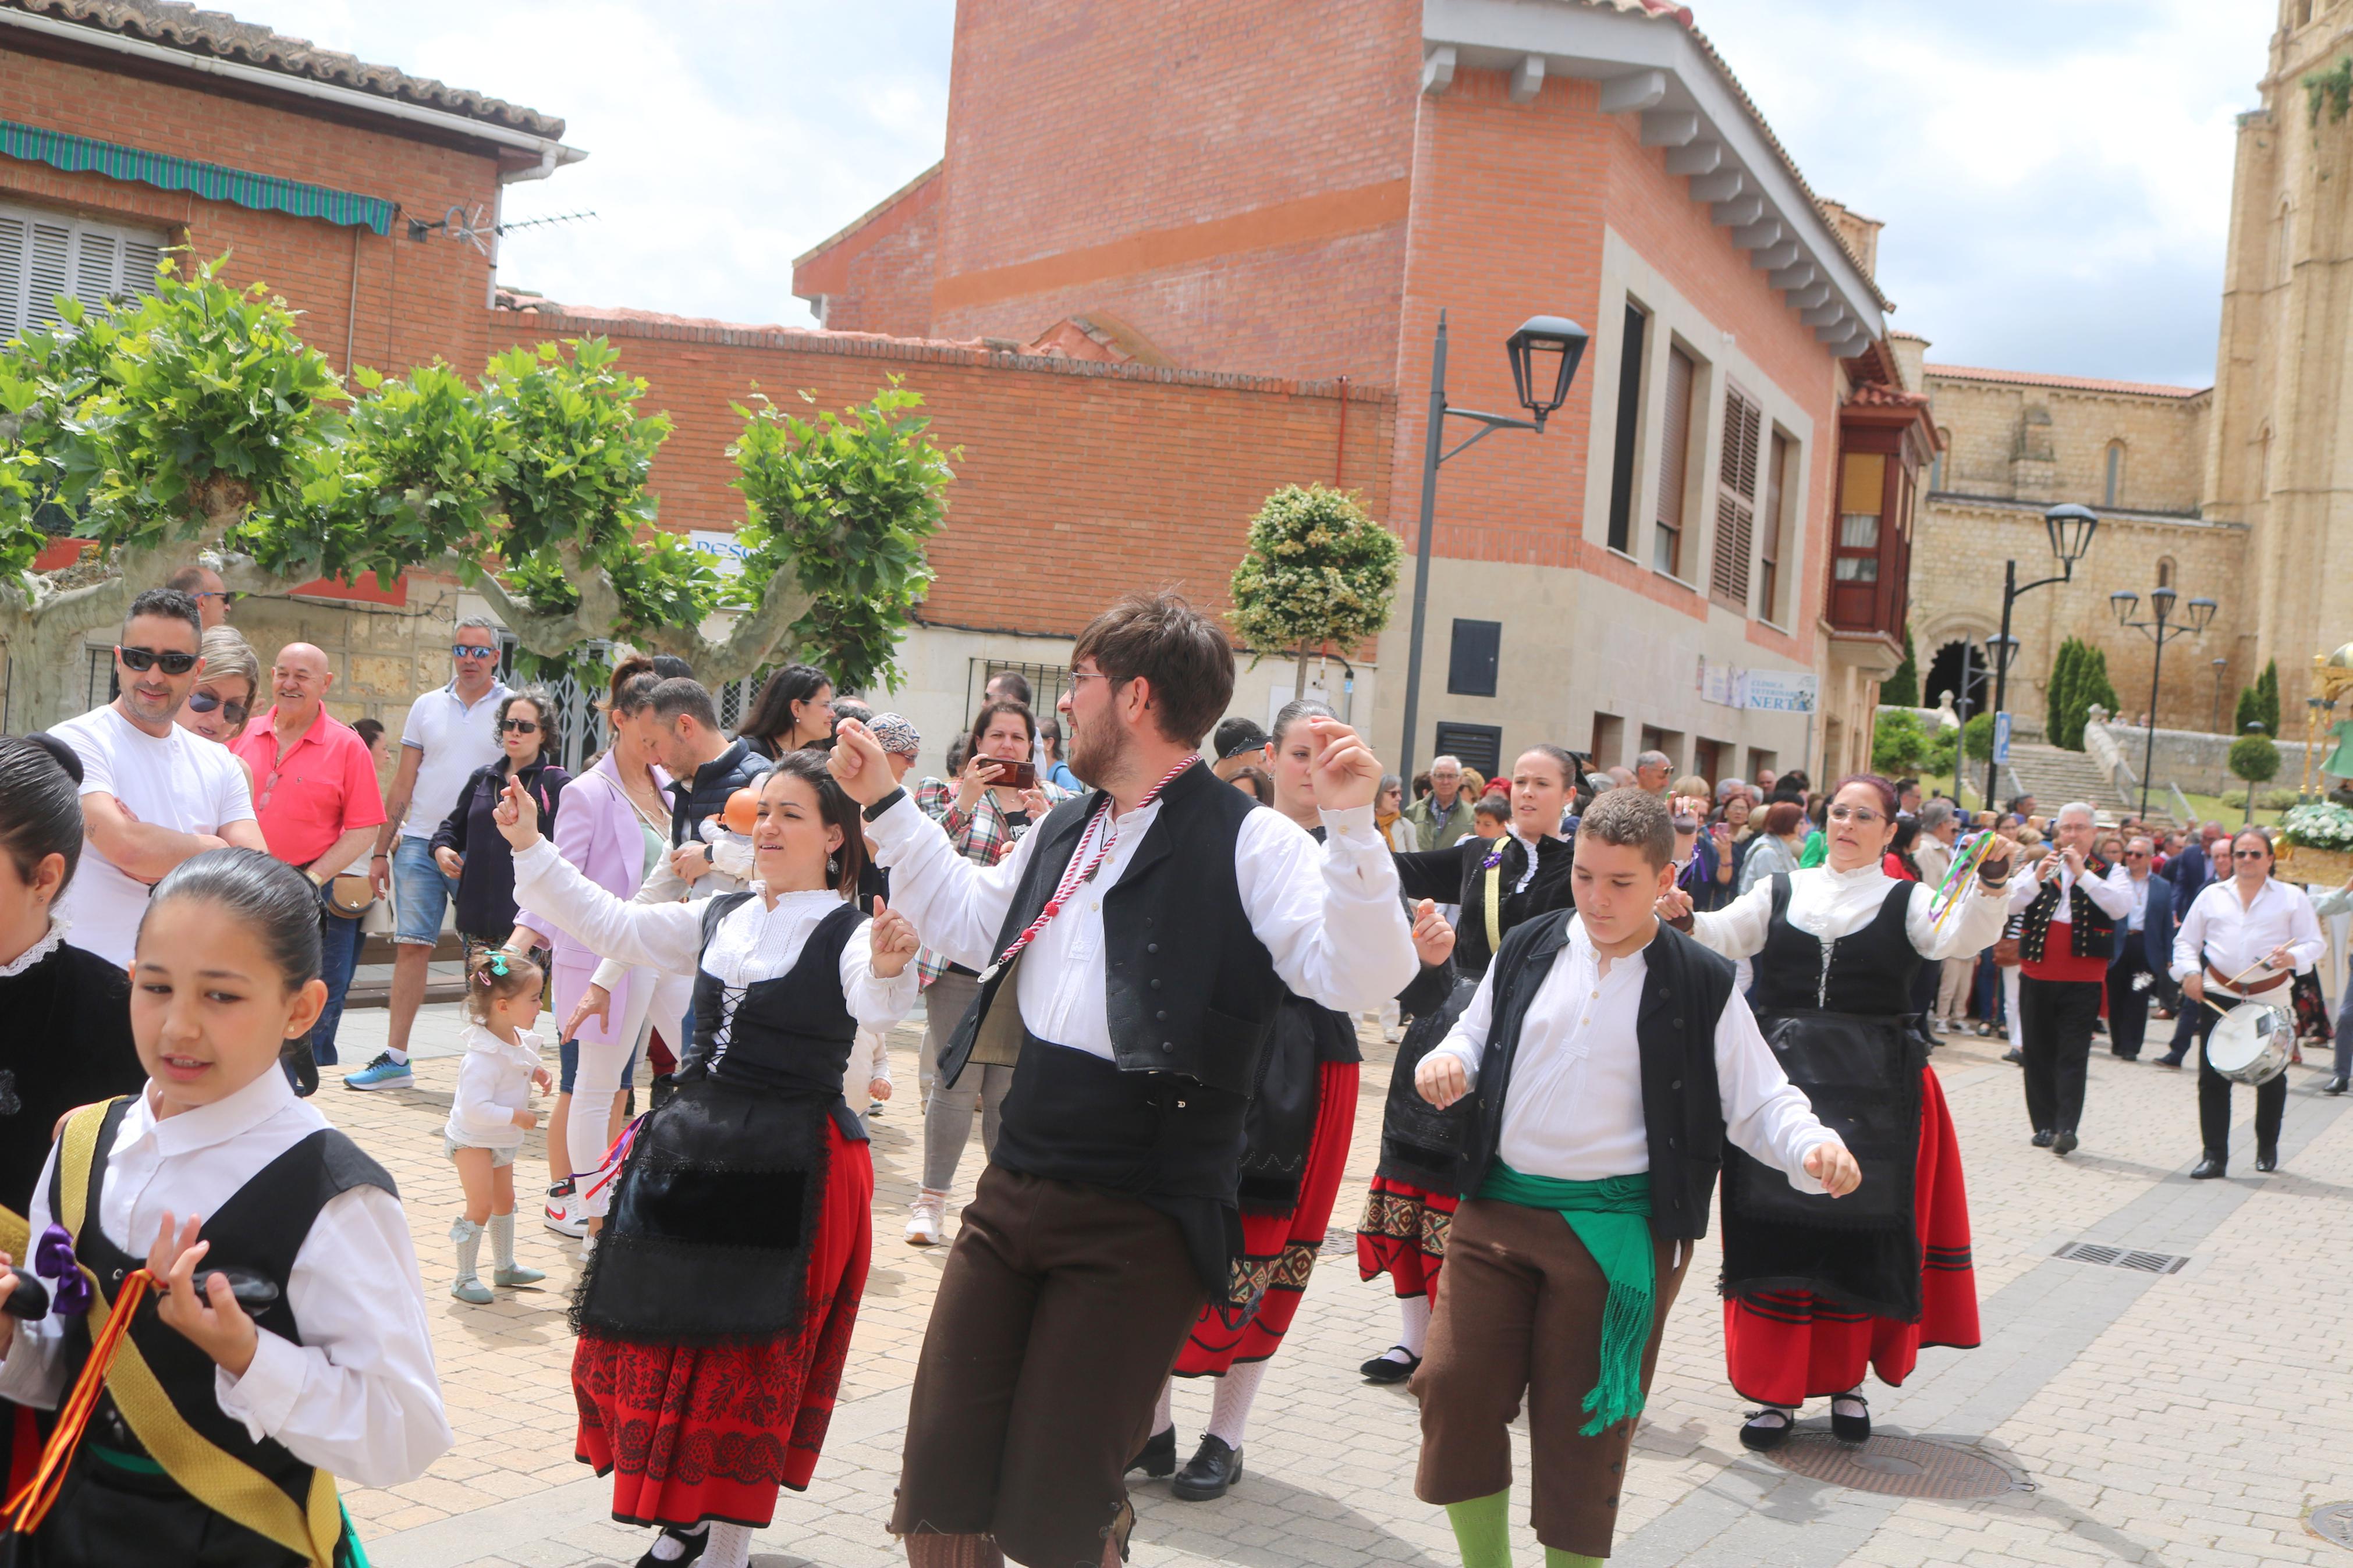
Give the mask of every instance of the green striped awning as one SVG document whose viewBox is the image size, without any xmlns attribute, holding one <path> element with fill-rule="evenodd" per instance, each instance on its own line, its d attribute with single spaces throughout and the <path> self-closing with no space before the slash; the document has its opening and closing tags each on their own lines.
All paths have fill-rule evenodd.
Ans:
<svg viewBox="0 0 2353 1568">
<path fill-rule="evenodd" d="M 172 191 L 185 191 L 255 210 L 278 211 L 345 226 L 364 226 L 380 236 L 387 233 L 395 206 L 386 200 L 182 158 L 10 121 L 0 121 L 0 155 L 42 163 L 66 172 L 90 172 Z"/>
</svg>

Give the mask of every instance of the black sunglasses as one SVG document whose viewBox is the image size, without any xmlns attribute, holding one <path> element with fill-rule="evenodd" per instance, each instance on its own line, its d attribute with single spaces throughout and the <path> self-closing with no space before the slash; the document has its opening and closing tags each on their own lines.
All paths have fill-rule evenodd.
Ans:
<svg viewBox="0 0 2353 1568">
<path fill-rule="evenodd" d="M 186 700 L 186 705 L 191 710 L 200 713 L 209 713 L 220 709 L 226 721 L 232 725 L 242 724 L 248 716 L 249 709 L 248 702 L 227 701 L 217 694 L 199 690 L 191 694 Z"/>
<path fill-rule="evenodd" d="M 537 721 L 509 718 L 501 722 L 501 731 L 525 734 L 536 733 L 540 727 Z"/>
<path fill-rule="evenodd" d="M 194 653 L 173 651 L 159 652 L 149 648 L 116 645 L 115 652 L 126 668 L 134 672 L 143 673 L 160 664 L 164 673 L 172 676 L 185 675 L 195 668 L 199 656 Z"/>
<path fill-rule="evenodd" d="M 2268 858 L 2270 851 L 2260 849 L 2253 850 L 2233 850 L 2232 855 L 2233 859 L 2253 858 Z"/>
<path fill-rule="evenodd" d="M 458 644 L 451 647 L 451 654 L 456 658 L 487 658 L 495 657 L 498 650 L 493 647 Z"/>
</svg>

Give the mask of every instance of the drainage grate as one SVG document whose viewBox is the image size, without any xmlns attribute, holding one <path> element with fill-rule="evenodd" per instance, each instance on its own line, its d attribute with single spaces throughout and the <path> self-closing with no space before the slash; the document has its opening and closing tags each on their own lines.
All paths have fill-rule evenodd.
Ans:
<svg viewBox="0 0 2353 1568">
<path fill-rule="evenodd" d="M 2306 1521 L 2312 1533 L 2340 1546 L 2353 1547 L 2353 1503 L 2336 1503 L 2315 1508 Z"/>
<path fill-rule="evenodd" d="M 2154 1274 L 2168 1275 L 2179 1271 L 2188 1262 L 2187 1257 L 2131 1249 L 2115 1246 L 2084 1242 L 2071 1242 L 2061 1247 L 2052 1254 L 2055 1258 Z"/>
<path fill-rule="evenodd" d="M 1764 1457 L 1788 1471 L 1838 1486 L 1898 1497 L 1947 1500 L 1982 1499 L 2033 1489 L 2005 1468 L 1968 1449 L 1928 1439 L 1876 1436 L 1859 1447 L 1842 1444 L 1825 1432 L 1799 1429 Z"/>
</svg>

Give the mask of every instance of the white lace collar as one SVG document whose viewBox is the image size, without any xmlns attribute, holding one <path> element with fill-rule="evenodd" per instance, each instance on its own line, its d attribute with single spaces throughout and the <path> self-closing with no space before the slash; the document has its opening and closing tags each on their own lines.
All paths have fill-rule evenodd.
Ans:
<svg viewBox="0 0 2353 1568">
<path fill-rule="evenodd" d="M 0 979 L 15 977 L 40 962 L 63 944 L 69 927 L 68 922 L 52 913 L 47 932 L 15 960 L 0 967 Z"/>
</svg>

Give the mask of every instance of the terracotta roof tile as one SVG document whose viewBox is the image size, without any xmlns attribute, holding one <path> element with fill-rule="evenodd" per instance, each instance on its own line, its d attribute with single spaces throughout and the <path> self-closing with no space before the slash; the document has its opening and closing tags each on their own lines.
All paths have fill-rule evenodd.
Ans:
<svg viewBox="0 0 2353 1568">
<path fill-rule="evenodd" d="M 565 121 L 516 104 L 361 60 L 229 16 L 173 0 L 0 0 L 0 10 L 12 10 L 113 33 L 190 54 L 211 57 L 453 114 L 551 139 L 561 138 Z"/>
<path fill-rule="evenodd" d="M 1924 366 L 1925 377 L 2040 386 L 2062 389 L 2115 393 L 2186 400 L 2205 395 L 2212 389 L 2016 371 L 1930 363 Z"/>
</svg>

